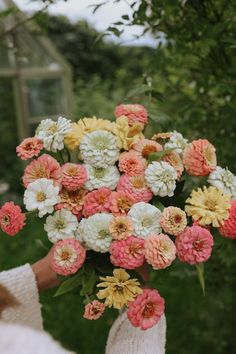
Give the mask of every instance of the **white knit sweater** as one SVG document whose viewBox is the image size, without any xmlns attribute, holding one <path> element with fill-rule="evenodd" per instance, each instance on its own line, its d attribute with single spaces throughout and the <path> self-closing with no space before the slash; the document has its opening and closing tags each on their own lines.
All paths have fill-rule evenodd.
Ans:
<svg viewBox="0 0 236 354">
<path fill-rule="evenodd" d="M 7 309 L 2 313 L 2 320 L 0 324 L 0 352 L 8 354 L 46 354 L 50 353 L 57 354 L 68 354 L 69 352 L 65 351 L 43 331 L 41 309 L 35 277 L 30 265 L 26 265 L 21 267 L 0 273 L 0 283 L 6 287 L 15 297 L 21 305 L 17 308 Z M 106 354 L 165 354 L 166 321 L 164 315 L 157 325 L 148 330 L 144 331 L 133 327 L 127 318 L 126 311 L 117 318 L 110 331 L 106 347 Z"/>
</svg>

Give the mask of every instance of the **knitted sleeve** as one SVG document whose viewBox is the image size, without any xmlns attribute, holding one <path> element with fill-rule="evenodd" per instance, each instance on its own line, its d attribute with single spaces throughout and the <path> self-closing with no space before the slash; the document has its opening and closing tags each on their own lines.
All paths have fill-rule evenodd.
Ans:
<svg viewBox="0 0 236 354">
<path fill-rule="evenodd" d="M 39 330 L 43 329 L 42 325 L 41 306 L 39 302 L 39 296 L 35 276 L 30 265 L 26 263 L 26 265 L 6 271 L 0 272 L 0 283 L 10 291 L 18 301 L 20 305 L 17 307 L 7 309 L 3 311 L 2 316 L 2 320 L 6 322 L 24 325 Z"/>
<path fill-rule="evenodd" d="M 158 323 L 153 327 L 149 329 L 144 331 L 134 327 L 132 325 L 128 320 L 126 312 L 125 312 L 119 316 L 113 325 L 110 331 L 107 342 L 106 350 L 106 354 L 165 354 L 166 330 L 166 320 L 164 314 Z"/>
</svg>

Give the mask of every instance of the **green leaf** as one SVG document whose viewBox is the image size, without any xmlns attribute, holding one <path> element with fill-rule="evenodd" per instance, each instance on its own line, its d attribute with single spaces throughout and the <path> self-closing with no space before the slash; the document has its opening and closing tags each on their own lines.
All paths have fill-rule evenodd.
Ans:
<svg viewBox="0 0 236 354">
<path fill-rule="evenodd" d="M 150 92 L 151 90 L 151 88 L 147 85 L 141 85 L 137 87 L 136 87 L 128 92 L 127 97 L 126 95 L 126 100 L 132 97 L 137 96 L 138 96 L 147 92 Z"/>
<path fill-rule="evenodd" d="M 82 281 L 82 277 L 83 269 L 81 269 L 77 274 L 64 281 L 59 287 L 54 295 L 54 297 L 56 297 L 64 294 L 69 292 L 73 290 L 79 286 L 81 285 Z"/>
<path fill-rule="evenodd" d="M 202 263 L 198 263 L 200 264 L 196 264 L 197 275 L 198 275 L 199 280 L 203 293 L 204 297 L 205 295 L 205 285 L 204 270 L 204 264 Z"/>
<path fill-rule="evenodd" d="M 165 207 L 158 199 L 157 197 L 154 197 L 152 202 L 154 206 L 158 208 L 160 211 L 163 211 Z"/>
<path fill-rule="evenodd" d="M 149 164 L 153 162 L 154 161 L 158 161 L 162 159 L 162 158 L 170 153 L 174 150 L 176 149 L 167 149 L 162 151 L 151 153 L 148 158 L 148 162 Z"/>
<path fill-rule="evenodd" d="M 80 295 L 83 296 L 91 294 L 95 285 L 96 281 L 96 275 L 94 269 L 90 266 L 86 265 L 85 268 L 84 273 L 82 277 L 82 288 L 80 292 Z"/>
</svg>

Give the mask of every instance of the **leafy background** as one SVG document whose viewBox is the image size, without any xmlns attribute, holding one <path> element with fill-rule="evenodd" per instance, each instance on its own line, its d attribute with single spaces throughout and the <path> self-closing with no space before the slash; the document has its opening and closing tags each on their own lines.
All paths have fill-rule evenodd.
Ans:
<svg viewBox="0 0 236 354">
<path fill-rule="evenodd" d="M 116 46 L 98 33 L 85 22 L 71 23 L 67 18 L 52 16 L 44 13 L 35 18 L 45 33 L 50 37 L 72 66 L 75 91 L 76 107 L 75 119 L 96 114 L 99 117 L 113 119 L 114 106 L 121 102 L 141 102 L 148 108 L 150 115 L 150 128 L 149 133 L 177 129 L 190 139 L 206 137 L 217 147 L 218 165 L 227 166 L 236 174 L 235 145 L 236 123 L 236 84 L 235 75 L 236 71 L 235 50 L 236 22 L 235 17 L 236 3 L 229 0 L 192 0 L 187 1 L 171 0 L 155 0 L 151 1 L 140 1 L 140 6 L 135 6 L 134 17 L 125 16 L 118 24 L 113 24 L 108 31 L 119 35 L 125 25 L 141 24 L 157 38 L 162 38 L 165 32 L 165 45 L 161 45 L 157 48 Z M 217 354 L 236 353 L 236 343 L 234 338 L 236 322 L 235 293 L 236 283 L 235 271 L 236 265 L 236 242 L 216 236 L 213 257 L 206 265 L 206 297 L 203 296 L 193 267 L 177 263 L 168 269 L 156 272 L 155 281 L 157 287 L 166 300 L 166 315 L 168 323 L 167 340 L 167 354 L 212 353 Z M 53 297 L 54 289 L 41 294 L 45 328 L 67 348 L 83 354 L 104 353 L 105 342 L 110 326 L 117 315 L 116 311 L 107 313 L 103 319 L 98 322 L 85 321 L 81 316 L 83 311 L 80 297 L 77 291 L 58 298 Z M 22 191 L 19 184 L 22 168 L 15 157 L 15 143 L 14 114 L 12 107 L 11 84 L 5 80 L 0 79 L 0 126 L 1 130 L 0 151 L 1 164 L 0 179 L 10 183 L 11 188 L 9 193 L 1 197 L 1 203 L 10 198 L 20 202 L 19 196 Z M 1 234 L 0 261 L 0 270 L 6 269 L 29 262 L 34 262 L 45 254 L 45 249 L 48 245 L 42 224 L 30 218 L 27 227 L 13 239 Z"/>
</svg>

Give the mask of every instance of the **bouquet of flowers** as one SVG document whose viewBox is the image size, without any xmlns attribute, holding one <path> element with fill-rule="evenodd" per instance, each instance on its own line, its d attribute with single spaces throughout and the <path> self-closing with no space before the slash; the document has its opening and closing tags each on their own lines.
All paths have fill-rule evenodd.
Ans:
<svg viewBox="0 0 236 354">
<path fill-rule="evenodd" d="M 156 289 L 142 288 L 139 273 L 144 265 L 154 272 L 169 267 L 176 259 L 191 265 L 196 265 L 202 286 L 204 287 L 203 265 L 210 257 L 214 243 L 212 231 L 215 227 L 223 237 L 236 238 L 236 177 L 229 170 L 217 166 L 215 147 L 205 139 L 200 139 L 189 142 L 178 132 L 158 133 L 149 139 L 145 137 L 145 128 L 148 122 L 148 113 L 141 104 L 121 104 L 115 108 L 115 121 L 94 118 L 84 118 L 75 123 L 63 117 L 59 117 L 57 121 L 46 119 L 41 122 L 37 128 L 34 137 L 26 138 L 16 149 L 18 157 L 23 160 L 30 160 L 23 173 L 25 212 L 12 202 L 5 203 L 0 210 L 0 224 L 3 231 L 12 237 L 25 226 L 27 213 L 32 212 L 37 217 L 41 218 L 49 241 L 54 244 L 51 260 L 51 268 L 64 279 L 55 295 L 61 295 L 76 288 L 80 289 L 80 295 L 84 297 L 85 310 L 84 317 L 91 320 L 99 318 L 108 306 L 118 309 L 127 308 L 127 315 L 132 325 L 145 330 L 157 323 L 164 311 L 164 300 Z M 198 181 L 204 181 L 204 186 L 198 187 Z"/>
</svg>

